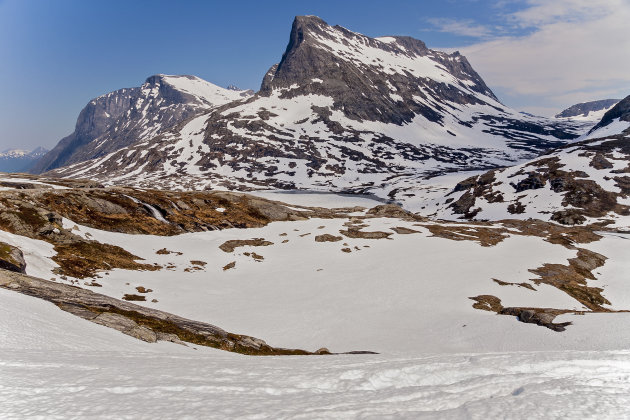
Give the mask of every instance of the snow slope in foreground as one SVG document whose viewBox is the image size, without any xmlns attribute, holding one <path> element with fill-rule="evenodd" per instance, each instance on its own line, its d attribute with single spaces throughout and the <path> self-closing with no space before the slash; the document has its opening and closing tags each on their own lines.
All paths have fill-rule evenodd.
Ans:
<svg viewBox="0 0 630 420">
<path fill-rule="evenodd" d="M 185 347 L 169 343 L 147 344 L 58 310 L 50 304 L 0 288 L 0 353 L 0 418 L 7 419 L 33 417 L 51 419 L 76 418 L 257 418 L 451 418 L 580 418 L 621 419 L 630 416 L 630 355 L 629 351 L 599 352 L 524 352 L 514 353 L 393 356 L 249 357 L 210 349 Z"/>
</svg>

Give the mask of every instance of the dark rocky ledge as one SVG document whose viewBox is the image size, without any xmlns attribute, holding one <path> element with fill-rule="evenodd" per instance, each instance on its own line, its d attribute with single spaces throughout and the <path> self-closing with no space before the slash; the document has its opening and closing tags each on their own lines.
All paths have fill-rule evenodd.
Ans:
<svg viewBox="0 0 630 420">
<path fill-rule="evenodd" d="M 53 303 L 63 310 L 86 320 L 115 329 L 123 333 L 147 342 L 168 341 L 181 344 L 190 343 L 248 355 L 324 355 L 335 354 L 323 348 L 314 352 L 298 349 L 277 348 L 270 346 L 258 338 L 227 332 L 213 325 L 180 317 L 169 313 L 144 307 L 73 286 L 44 280 L 23 274 L 0 269 L 0 287 L 45 300 Z M 367 351 L 353 351 L 345 354 L 375 354 Z"/>
</svg>

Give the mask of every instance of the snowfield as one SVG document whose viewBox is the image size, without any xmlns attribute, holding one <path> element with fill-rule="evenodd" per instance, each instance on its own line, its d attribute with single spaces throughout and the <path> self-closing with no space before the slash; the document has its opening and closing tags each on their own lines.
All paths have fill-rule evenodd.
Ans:
<svg viewBox="0 0 630 420">
<path fill-rule="evenodd" d="M 578 418 L 621 419 L 630 417 L 630 351 L 575 352 L 571 351 L 446 354 L 292 357 L 250 357 L 204 348 L 185 347 L 169 343 L 148 344 L 58 310 L 52 304 L 0 289 L 0 313 L 4 322 L 0 324 L 0 415 L 3 419 L 32 418 L 60 419 L 71 418 L 236 418 L 241 419 L 336 418 L 452 418 L 456 419 L 519 418 Z"/>
<path fill-rule="evenodd" d="M 229 331 L 261 338 L 273 346 L 316 350 L 324 346 L 335 352 L 366 350 L 381 352 L 459 352 L 623 349 L 630 347 L 630 330 L 624 327 L 630 320 L 630 313 L 561 315 L 557 322 L 574 322 L 561 334 L 532 324 L 519 323 L 512 317 L 474 309 L 470 297 L 481 295 L 497 296 L 505 307 L 530 307 L 587 310 L 582 304 L 557 288 L 531 281 L 537 276 L 528 271 L 547 263 L 566 264 L 577 252 L 532 236 L 511 235 L 494 246 L 484 247 L 471 240 L 457 241 L 433 236 L 426 227 L 413 222 L 389 218 L 362 219 L 365 232 L 391 232 L 391 239 L 348 238 L 340 234 L 349 219 L 312 219 L 303 221 L 277 222 L 255 229 L 232 229 L 184 234 L 169 237 L 108 232 L 81 226 L 65 218 L 63 226 L 84 238 L 121 246 L 148 263 L 163 266 L 160 271 L 135 271 L 114 269 L 93 279 L 100 287 L 92 286 L 92 279 L 63 278 L 53 273 L 56 265 L 50 258 L 54 252 L 47 243 L 0 232 L 0 240 L 24 248 L 28 274 L 70 283 L 120 299 L 126 294 L 136 294 L 139 287 L 151 290 L 139 304 L 217 325 Z M 623 273 L 630 271 L 630 264 L 624 252 L 630 234 L 614 234 L 580 247 L 600 252 L 609 258 L 596 274 L 603 273 L 602 279 L 590 281 L 589 286 L 602 287 L 614 310 L 630 309 Z M 243 246 L 227 253 L 218 247 L 227 241 L 260 238 L 273 243 L 267 246 Z M 357 205 L 358 198 L 344 196 L 324 195 L 323 205 Z M 318 194 L 281 194 L 290 202 L 309 200 Z M 338 242 L 317 242 L 313 239 L 322 233 L 342 237 Z M 494 280 L 528 284 L 535 289 L 497 284 Z M 415 229 L 413 234 L 397 234 L 392 228 Z"/>
<path fill-rule="evenodd" d="M 0 231 L 0 241 L 22 248 L 29 274 L 79 286 L 120 299 L 125 294 L 143 293 L 147 301 L 136 303 L 219 326 L 231 332 L 263 338 L 269 345 L 314 350 L 325 346 L 333 352 L 364 350 L 379 352 L 373 355 L 250 357 L 193 345 L 184 346 L 165 342 L 149 344 L 59 310 L 53 304 L 0 288 L 0 415 L 4 418 L 218 418 L 260 419 L 363 418 L 575 418 L 630 419 L 630 312 L 571 314 L 559 315 L 554 322 L 572 322 L 563 333 L 517 321 L 515 317 L 472 308 L 471 296 L 496 295 L 506 307 L 546 307 L 584 311 L 582 304 L 557 288 L 532 281 L 537 276 L 529 271 L 546 263 L 564 264 L 578 252 L 535 236 L 511 234 L 494 246 L 483 246 L 472 240 L 453 240 L 431 235 L 429 227 L 454 223 L 380 218 L 358 219 L 363 232 L 391 232 L 390 239 L 370 239 L 341 236 L 352 218 L 313 219 L 270 223 L 266 227 L 189 233 L 170 237 L 106 232 L 63 219 L 63 226 L 79 236 L 119 246 L 163 269 L 156 271 L 110 270 L 93 279 L 63 278 L 54 273 L 53 245 Z M 609 257 L 587 285 L 602 288 L 612 310 L 630 310 L 627 275 L 630 270 L 627 248 L 630 233 L 601 233 L 603 239 L 578 246 Z M 255 194 L 296 206 L 344 207 L 377 205 L 381 202 L 362 196 L 264 191 Z M 256 238 L 272 242 L 265 246 L 240 246 L 229 252 L 218 248 L 227 241 Z M 324 234 L 343 237 L 338 242 L 316 242 L 314 237 Z M 493 279 L 529 285 L 534 288 L 498 285 Z M 356 208 L 351 216 L 362 216 L 367 211 Z"/>
</svg>

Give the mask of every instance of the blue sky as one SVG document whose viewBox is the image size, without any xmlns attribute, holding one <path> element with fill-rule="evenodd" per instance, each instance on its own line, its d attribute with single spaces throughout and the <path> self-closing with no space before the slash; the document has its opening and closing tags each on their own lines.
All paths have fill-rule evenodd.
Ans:
<svg viewBox="0 0 630 420">
<path fill-rule="evenodd" d="M 565 90 L 559 90 L 556 82 L 548 88 L 538 80 L 550 78 L 540 68 L 550 66 L 549 73 L 558 75 L 565 60 L 550 64 L 548 58 L 572 50 L 563 44 L 549 46 L 549 38 L 535 39 L 548 29 L 560 26 L 550 37 L 575 37 L 571 30 L 593 21 L 594 10 L 586 0 L 520 0 L 338 1 L 184 1 L 0 0 L 0 148 L 50 146 L 72 131 L 78 113 L 91 98 L 119 88 L 138 86 L 151 74 L 194 74 L 221 86 L 234 84 L 242 88 L 257 89 L 266 70 L 280 58 L 288 40 L 291 23 L 295 15 L 316 14 L 331 24 L 337 24 L 370 36 L 407 35 L 422 39 L 431 48 L 456 48 L 462 50 L 489 85 L 507 105 L 544 114 L 582 100 L 599 99 L 599 95 L 618 95 L 630 90 L 629 79 L 621 74 L 603 75 L 598 67 L 569 77 L 580 80 L 574 85 L 563 76 Z M 627 0 L 601 0 L 595 14 L 600 26 L 611 26 L 612 14 L 600 13 L 604 4 L 616 7 L 617 21 L 627 17 Z M 522 67 L 536 60 L 544 60 L 530 71 Z M 629 35 L 625 25 L 613 29 Z M 527 71 L 528 77 L 518 76 L 519 69 Z M 538 57 L 544 43 L 548 51 Z M 552 95 L 546 95 L 549 88 L 556 88 Z M 611 85 L 602 86 L 604 78 Z"/>
</svg>

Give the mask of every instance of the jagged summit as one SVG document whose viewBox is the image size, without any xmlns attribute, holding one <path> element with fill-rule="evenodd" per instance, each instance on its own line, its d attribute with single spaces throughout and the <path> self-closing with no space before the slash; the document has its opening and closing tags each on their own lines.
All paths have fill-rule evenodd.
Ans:
<svg viewBox="0 0 630 420">
<path fill-rule="evenodd" d="M 450 101 L 461 104 L 476 104 L 485 102 L 481 96 L 487 96 L 492 102 L 498 102 L 496 97 L 470 65 L 464 56 L 458 53 L 449 54 L 428 49 L 422 41 L 406 36 L 371 38 L 339 26 L 331 26 L 316 16 L 298 16 L 294 20 L 287 47 L 280 62 L 270 69 L 261 86 L 261 94 L 269 96 L 273 90 L 286 89 L 281 97 L 292 97 L 311 94 L 333 94 L 337 100 L 333 108 L 342 110 L 347 117 L 352 119 L 391 122 L 398 124 L 409 123 L 418 112 L 438 121 L 440 117 L 433 112 L 433 106 L 413 101 L 413 95 L 426 99 L 426 90 L 440 90 L 439 95 Z M 387 84 L 383 77 L 384 72 L 387 76 Z"/>
</svg>

